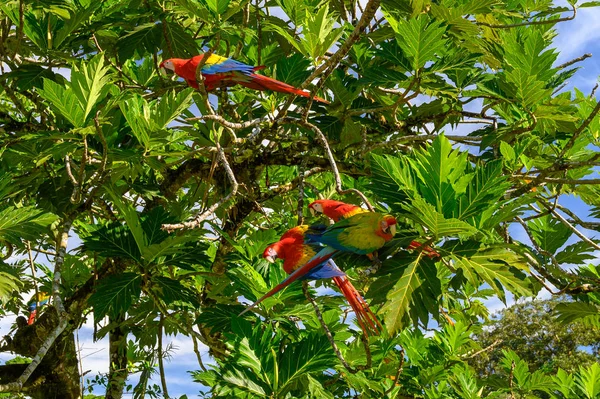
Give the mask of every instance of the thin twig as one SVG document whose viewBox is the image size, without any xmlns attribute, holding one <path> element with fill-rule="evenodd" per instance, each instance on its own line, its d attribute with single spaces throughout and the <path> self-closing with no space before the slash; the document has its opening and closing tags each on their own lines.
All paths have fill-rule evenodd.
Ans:
<svg viewBox="0 0 600 399">
<path fill-rule="evenodd" d="M 397 382 L 403 370 L 405 351 L 403 347 L 401 347 L 400 349 L 399 358 L 400 356 L 399 365 L 396 374 L 394 378 L 391 386 L 384 392 L 384 396 L 388 395 L 398 383 Z"/>
<path fill-rule="evenodd" d="M 482 349 L 471 354 L 468 354 L 461 356 L 464 359 L 470 359 L 474 358 L 483 353 L 491 351 L 494 347 L 502 343 L 503 341 L 502 339 L 498 339 L 493 342 L 493 343 L 486 347 Z"/>
<path fill-rule="evenodd" d="M 595 107 L 590 114 L 582 124 L 573 134 L 571 138 L 559 154 L 559 158 L 562 158 L 565 154 L 574 144 L 577 138 L 583 131 L 589 125 L 600 110 L 600 102 L 597 102 Z"/>
<path fill-rule="evenodd" d="M 256 126 L 262 123 L 269 122 L 269 120 L 265 118 L 259 118 L 241 123 L 237 123 L 228 121 L 221 116 L 213 114 L 190 118 L 185 119 L 186 122 L 191 122 L 201 120 L 212 120 L 216 121 L 222 125 L 229 128 L 238 130 Z"/>
<path fill-rule="evenodd" d="M 163 396 L 165 399 L 169 399 L 168 389 L 167 385 L 165 372 L 163 358 L 163 354 L 164 356 L 162 341 L 163 337 L 164 321 L 164 315 L 161 313 L 159 317 L 158 334 L 157 341 L 158 339 L 158 362 L 160 378 L 162 388 L 163 392 Z"/>
<path fill-rule="evenodd" d="M 102 179 L 106 170 L 106 164 L 108 161 L 108 145 L 105 138 L 100 125 L 100 121 L 97 116 L 101 114 L 99 110 L 94 118 L 94 124 L 99 137 L 102 144 L 102 161 L 94 161 L 96 162 L 100 162 L 100 167 L 93 173 L 88 182 L 89 186 L 93 186 Z M 89 159 L 90 163 L 92 163 L 92 159 Z"/>
<path fill-rule="evenodd" d="M 344 358 L 335 341 L 332 334 L 324 320 L 321 312 L 318 306 L 308 291 L 308 284 L 306 281 L 302 281 L 302 289 L 308 301 L 310 302 L 314 309 L 318 319 L 325 332 L 326 335 L 336 355 L 344 367 L 352 374 L 358 373 L 358 370 L 351 367 Z"/>
<path fill-rule="evenodd" d="M 327 139 L 318 127 L 307 121 L 290 118 L 285 118 L 285 121 L 298 124 L 311 130 L 312 130 L 321 142 L 324 148 L 334 174 L 336 185 L 336 190 L 340 195 L 346 194 L 351 192 L 359 196 L 367 206 L 371 212 L 375 210 L 365 195 L 360 190 L 352 188 L 344 190 L 342 184 L 341 176 L 336 162 Z"/>
<path fill-rule="evenodd" d="M 207 369 L 203 363 L 200 352 L 199 353 L 198 343 L 194 334 L 191 334 L 191 338 L 193 343 L 193 350 L 197 357 L 198 363 L 202 370 L 206 372 L 208 370 Z M 193 326 L 189 326 L 189 327 L 193 332 Z"/>
<path fill-rule="evenodd" d="M 169 232 L 178 229 L 187 229 L 201 227 L 202 222 L 212 215 L 219 207 L 228 201 L 237 194 L 239 185 L 237 181 L 234 173 L 219 142 L 220 136 L 215 138 L 215 145 L 217 149 L 219 157 L 221 161 L 232 186 L 231 191 L 229 194 L 211 206 L 205 211 L 197 215 L 193 220 L 186 222 L 175 224 L 164 224 L 161 228 Z"/>
<path fill-rule="evenodd" d="M 578 62 L 580 62 L 588 58 L 592 57 L 592 54 L 590 53 L 585 53 L 585 54 L 579 57 L 564 63 L 556 67 L 558 69 L 563 69 L 574 64 Z"/>
<path fill-rule="evenodd" d="M 597 244 L 582 233 L 557 211 L 547 204 L 541 200 L 541 204 L 546 208 L 558 219 L 567 227 L 574 233 L 584 241 L 597 250 L 600 250 L 600 245 Z"/>
</svg>

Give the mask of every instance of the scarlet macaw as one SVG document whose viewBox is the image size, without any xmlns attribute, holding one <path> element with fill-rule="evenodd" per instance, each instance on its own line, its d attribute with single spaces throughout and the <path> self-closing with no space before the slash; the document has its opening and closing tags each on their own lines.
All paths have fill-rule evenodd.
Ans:
<svg viewBox="0 0 600 399">
<path fill-rule="evenodd" d="M 42 292 L 37 293 L 37 301 L 35 295 L 34 296 L 28 306 L 29 313 L 30 312 L 28 320 L 28 325 L 33 324 L 35 320 L 38 308 L 40 309 L 48 303 L 49 299 L 49 294 Z"/>
<path fill-rule="evenodd" d="M 254 74 L 254 72 L 265 68 L 265 66 L 251 66 L 238 61 L 213 54 L 212 53 L 203 66 L 201 71 L 204 78 L 204 85 L 207 91 L 211 91 L 219 87 L 227 87 L 240 84 L 251 89 L 262 91 L 266 90 L 270 90 L 283 93 L 299 95 L 307 98 L 310 97 L 310 93 L 306 91 L 296 88 L 288 84 L 263 75 Z M 185 80 L 191 87 L 198 88 L 198 83 L 196 80 L 196 70 L 205 54 L 201 54 L 189 59 L 170 58 L 164 61 L 159 65 L 162 71 L 170 70 Z M 319 97 L 314 96 L 314 100 L 327 104 L 329 104 L 329 102 Z"/>
<path fill-rule="evenodd" d="M 325 199 L 321 200 L 317 200 L 311 203 L 308 207 L 312 215 L 319 214 L 323 214 L 332 219 L 336 222 L 342 219 L 345 219 L 357 214 L 362 213 L 369 212 L 369 211 L 355 205 L 349 204 L 339 201 Z M 429 257 L 432 258 L 440 257 L 439 253 L 428 246 L 423 249 L 423 253 Z M 422 244 L 416 241 L 412 241 L 406 249 L 413 250 L 419 248 Z"/>
<path fill-rule="evenodd" d="M 309 240 L 320 243 L 341 251 L 350 252 L 365 255 L 369 254 L 381 248 L 384 244 L 392 239 L 395 234 L 397 221 L 392 215 L 383 215 L 377 212 L 360 212 L 352 216 L 342 219 L 330 226 L 324 232 L 317 234 L 309 233 L 305 235 Z"/>
<path fill-rule="evenodd" d="M 240 315 L 248 311 L 267 298 L 308 273 L 314 268 L 326 261 L 340 251 L 353 252 L 359 254 L 369 254 L 381 248 L 387 241 L 391 240 L 396 230 L 396 219 L 390 215 L 382 215 L 375 212 L 359 213 L 347 219 L 343 219 L 321 232 L 306 232 L 305 236 L 309 242 L 317 242 L 327 245 L 306 263 L 297 269 L 278 285 L 243 311 Z"/>
<path fill-rule="evenodd" d="M 313 280 L 331 278 L 341 291 L 356 314 L 357 321 L 363 331 L 367 336 L 371 333 L 377 335 L 381 326 L 375 315 L 371 311 L 367 303 L 341 270 L 337 266 L 331 258 L 311 270 L 299 279 L 309 279 Z M 278 258 L 285 260 L 283 266 L 286 273 L 290 274 L 299 267 L 307 262 L 316 254 L 319 249 L 316 245 L 305 242 L 305 232 L 310 228 L 306 224 L 292 228 L 283 235 L 279 241 L 268 246 L 263 253 L 263 257 L 272 263 Z"/>
</svg>

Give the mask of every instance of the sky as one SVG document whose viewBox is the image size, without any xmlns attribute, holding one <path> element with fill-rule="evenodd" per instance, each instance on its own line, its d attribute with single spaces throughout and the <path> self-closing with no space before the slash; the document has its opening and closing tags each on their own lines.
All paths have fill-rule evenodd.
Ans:
<svg viewBox="0 0 600 399">
<path fill-rule="evenodd" d="M 556 66 L 587 53 L 598 54 L 577 64 L 581 68 L 571 80 L 565 90 L 570 90 L 575 86 L 588 95 L 598 80 L 600 72 L 600 32 L 597 21 L 600 21 L 600 8 L 583 8 L 578 10 L 577 19 L 561 23 L 557 26 L 558 36 L 553 43 L 560 52 Z M 196 398 L 203 386 L 193 382 L 187 371 L 199 369 L 191 341 L 186 336 L 164 336 L 164 346 L 174 345 L 171 359 L 165 363 L 169 393 L 171 397 L 178 398 L 186 393 L 189 398 Z M 89 319 L 79 331 L 78 340 L 83 371 L 87 372 L 86 379 L 108 371 L 108 338 L 94 342 L 92 338 L 93 326 L 91 316 Z M 567 206 L 583 218 L 587 217 L 588 206 L 572 196 L 565 196 L 561 199 L 562 205 Z M 15 317 L 0 318 L 0 336 L 8 334 Z M 499 311 L 505 307 L 498 299 L 492 299 L 485 302 L 491 312 Z M 208 348 L 200 343 L 200 351 L 205 365 L 214 364 L 213 360 L 208 356 Z M 515 226 L 511 232 L 521 241 L 527 243 L 528 239 L 522 228 Z M 10 354 L 0 353 L 0 362 L 13 358 Z M 78 245 L 77 239 L 71 238 L 70 249 Z M 470 131 L 478 128 L 475 124 L 464 127 Z M 545 298 L 549 297 L 549 292 L 542 292 L 539 297 Z M 134 375 L 128 381 L 135 384 L 138 376 Z M 97 387 L 93 393 L 101 394 L 103 390 Z M 508 295 L 508 305 L 512 304 L 512 296 Z M 152 383 L 160 384 L 157 375 Z M 124 398 L 131 398 L 132 394 L 125 394 Z M 559 2 L 561 6 L 567 2 Z"/>
</svg>

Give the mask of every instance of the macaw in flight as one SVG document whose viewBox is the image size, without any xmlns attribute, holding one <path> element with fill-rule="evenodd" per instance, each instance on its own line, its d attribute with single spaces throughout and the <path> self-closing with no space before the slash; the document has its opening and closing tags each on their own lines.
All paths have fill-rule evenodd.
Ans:
<svg viewBox="0 0 600 399">
<path fill-rule="evenodd" d="M 348 218 L 357 214 L 370 212 L 369 211 L 355 205 L 349 204 L 339 201 L 325 199 L 317 200 L 309 204 L 308 208 L 313 216 L 317 214 L 323 214 L 337 222 L 340 220 Z M 430 258 L 435 258 L 440 257 L 440 254 L 428 246 L 423 249 L 423 253 Z M 422 246 L 420 242 L 412 241 L 406 249 L 413 250 Z"/>
<path fill-rule="evenodd" d="M 312 269 L 300 279 L 314 280 L 332 278 L 356 314 L 356 320 L 366 336 L 377 335 L 382 327 L 364 299 L 335 263 L 330 259 Z M 283 267 L 286 273 L 290 274 L 307 262 L 319 251 L 320 246 L 306 242 L 305 233 L 311 228 L 307 225 L 301 225 L 288 230 L 279 241 L 268 246 L 263 253 L 263 257 L 273 264 L 277 258 L 284 260 Z"/>
<path fill-rule="evenodd" d="M 28 309 L 30 313 L 28 320 L 28 325 L 32 325 L 34 322 L 37 314 L 37 310 L 40 309 L 48 303 L 49 299 L 49 295 L 44 292 L 39 292 L 37 295 L 37 301 L 35 294 L 28 305 Z"/>
<path fill-rule="evenodd" d="M 290 94 L 294 94 L 308 98 L 310 97 L 310 92 L 299 89 L 285 83 L 263 75 L 256 74 L 254 72 L 265 68 L 265 66 L 251 66 L 238 61 L 213 54 L 212 53 L 203 66 L 201 71 L 204 78 L 204 86 L 208 92 L 220 87 L 227 87 L 240 84 L 251 89 L 262 91 L 267 90 Z M 201 54 L 189 59 L 170 58 L 164 61 L 160 64 L 161 72 L 171 71 L 184 79 L 189 86 L 198 89 L 199 87 L 196 77 L 196 70 L 205 54 Z M 315 96 L 314 100 L 327 104 L 330 103 L 324 99 Z"/>
<path fill-rule="evenodd" d="M 358 214 L 338 222 L 328 227 L 323 231 L 307 231 L 303 234 L 309 243 L 320 243 L 326 245 L 323 249 L 311 258 L 303 265 L 299 267 L 278 285 L 243 311 L 240 315 L 248 311 L 268 297 L 276 293 L 294 281 L 308 274 L 311 270 L 325 262 L 340 251 L 351 252 L 364 255 L 369 254 L 379 249 L 394 236 L 396 229 L 396 219 L 390 215 L 383 215 L 376 212 L 367 212 Z"/>
</svg>

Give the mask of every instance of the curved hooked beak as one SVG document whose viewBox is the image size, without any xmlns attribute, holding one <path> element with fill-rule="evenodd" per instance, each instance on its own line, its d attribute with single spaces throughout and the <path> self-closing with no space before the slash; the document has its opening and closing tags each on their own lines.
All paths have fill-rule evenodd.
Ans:
<svg viewBox="0 0 600 399">
<path fill-rule="evenodd" d="M 173 76 L 174 74 L 174 72 L 172 70 L 165 68 L 161 65 L 159 68 L 159 71 L 160 75 L 166 78 L 169 78 Z"/>
<path fill-rule="evenodd" d="M 390 225 L 389 228 L 390 233 L 393 237 L 395 235 L 397 230 L 396 229 L 396 225 L 394 224 L 392 225 Z"/>
<path fill-rule="evenodd" d="M 313 217 L 317 214 L 316 210 L 311 207 L 309 207 L 309 211 L 310 211 L 312 217 Z"/>
<path fill-rule="evenodd" d="M 278 257 L 275 255 L 269 255 L 264 258 L 270 263 L 274 263 L 276 258 Z"/>
</svg>

